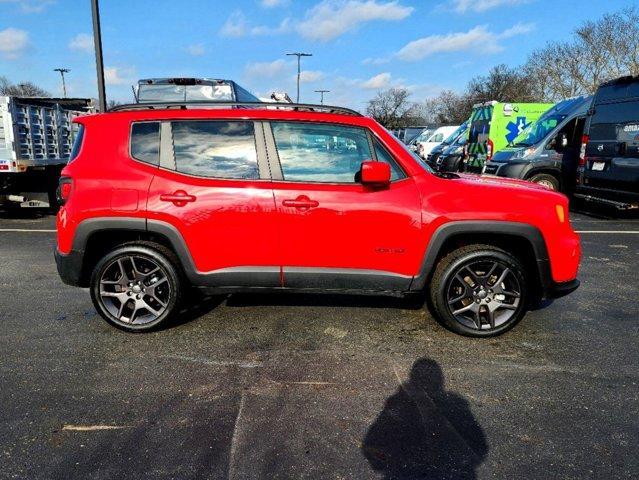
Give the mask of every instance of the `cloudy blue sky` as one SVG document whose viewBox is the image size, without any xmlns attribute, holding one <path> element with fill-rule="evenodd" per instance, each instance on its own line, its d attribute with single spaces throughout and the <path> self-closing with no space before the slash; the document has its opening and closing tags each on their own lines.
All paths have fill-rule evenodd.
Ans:
<svg viewBox="0 0 639 480">
<path fill-rule="evenodd" d="M 101 0 L 101 9 L 108 97 L 121 101 L 131 101 L 130 87 L 138 78 L 166 76 L 203 76 L 234 79 L 255 93 L 265 95 L 275 90 L 295 93 L 295 62 L 285 52 L 300 51 L 313 53 L 314 57 L 303 59 L 301 101 L 318 101 L 317 88 L 330 89 L 326 102 L 360 108 L 379 90 L 392 86 L 403 86 L 410 89 L 415 100 L 422 100 L 445 88 L 462 89 L 471 76 L 485 73 L 497 63 L 519 66 L 531 51 L 553 40 L 567 39 L 579 24 L 637 2 L 625 0 L 317 0 L 127 0 Z M 75 96 L 96 96 L 90 5 L 89 0 L 0 0 L 0 74 L 15 82 L 33 81 L 55 94 L 61 94 L 59 75 L 51 69 L 58 67 L 69 67 L 68 82 L 69 94 Z"/>
</svg>

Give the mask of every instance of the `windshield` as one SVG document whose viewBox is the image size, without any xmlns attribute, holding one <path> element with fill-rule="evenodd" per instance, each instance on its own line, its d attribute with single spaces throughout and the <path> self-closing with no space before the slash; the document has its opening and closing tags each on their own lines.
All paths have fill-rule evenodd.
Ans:
<svg viewBox="0 0 639 480">
<path fill-rule="evenodd" d="M 233 92 L 230 84 L 209 85 L 185 85 L 163 84 L 139 84 L 138 99 L 139 103 L 150 102 L 169 102 L 174 101 L 178 102 L 187 101 L 233 101 Z"/>
<path fill-rule="evenodd" d="M 534 145 L 538 143 L 545 138 L 546 138 L 549 133 L 554 130 L 561 121 L 566 118 L 566 115 L 553 115 L 537 120 L 539 121 L 534 122 L 512 141 L 512 145 L 517 146 L 526 147 Z"/>
<path fill-rule="evenodd" d="M 409 154 L 410 154 L 412 158 L 416 160 L 419 165 L 427 171 L 431 173 L 436 174 L 436 173 L 415 151 L 411 150 L 409 146 L 398 140 L 393 136 L 396 144 L 401 146 L 401 148 Z"/>
<path fill-rule="evenodd" d="M 464 123 L 461 125 L 442 142 L 445 145 L 449 145 L 453 143 L 461 134 L 466 132 L 467 128 L 467 125 L 468 124 Z"/>
<path fill-rule="evenodd" d="M 426 142 L 431 135 L 432 135 L 433 131 L 432 129 L 425 129 L 418 135 L 412 140 L 408 143 Z"/>
<path fill-rule="evenodd" d="M 463 130 L 459 133 L 458 137 L 454 140 L 454 145 L 458 146 L 461 145 L 465 145 L 468 141 L 468 126 L 465 126 Z"/>
</svg>

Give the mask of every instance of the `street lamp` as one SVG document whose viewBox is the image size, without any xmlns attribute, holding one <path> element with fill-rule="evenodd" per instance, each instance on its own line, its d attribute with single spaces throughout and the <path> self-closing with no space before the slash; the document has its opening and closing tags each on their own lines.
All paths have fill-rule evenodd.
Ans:
<svg viewBox="0 0 639 480">
<path fill-rule="evenodd" d="M 98 0 L 91 0 L 93 25 L 94 41 L 96 60 L 98 95 L 99 108 L 101 112 L 106 112 L 106 98 L 104 76 L 104 71 L 100 21 Z"/>
<path fill-rule="evenodd" d="M 64 74 L 70 72 L 70 70 L 65 68 L 56 68 L 52 71 L 56 71 L 60 73 L 62 79 L 63 95 L 65 99 L 67 95 L 65 80 Z"/>
<path fill-rule="evenodd" d="M 316 93 L 320 93 L 320 104 L 323 105 L 324 101 L 324 93 L 328 93 L 331 91 L 329 90 L 325 90 L 321 89 L 319 90 L 315 90 Z"/>
<path fill-rule="evenodd" d="M 296 103 L 299 103 L 300 91 L 300 79 L 301 67 L 300 69 L 301 63 L 301 57 L 309 57 L 313 55 L 308 53 L 295 52 L 293 53 L 288 53 L 285 55 L 290 56 L 297 56 L 297 92 Z"/>
</svg>

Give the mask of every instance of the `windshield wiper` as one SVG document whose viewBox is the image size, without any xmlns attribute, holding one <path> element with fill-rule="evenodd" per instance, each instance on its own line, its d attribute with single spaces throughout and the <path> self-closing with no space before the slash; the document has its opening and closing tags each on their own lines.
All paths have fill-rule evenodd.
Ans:
<svg viewBox="0 0 639 480">
<path fill-rule="evenodd" d="M 531 146 L 531 144 L 524 142 L 518 142 L 512 145 L 516 147 L 518 146 L 527 147 Z"/>
</svg>

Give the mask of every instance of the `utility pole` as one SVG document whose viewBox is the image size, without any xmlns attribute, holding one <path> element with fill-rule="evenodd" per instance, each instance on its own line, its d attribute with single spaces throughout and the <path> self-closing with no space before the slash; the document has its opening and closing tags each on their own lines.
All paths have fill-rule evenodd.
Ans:
<svg viewBox="0 0 639 480">
<path fill-rule="evenodd" d="M 319 89 L 321 90 L 315 90 L 316 93 L 320 93 L 320 104 L 323 105 L 324 101 L 324 93 L 328 93 L 331 91 L 329 90 Z"/>
<path fill-rule="evenodd" d="M 60 73 L 62 79 L 63 95 L 65 99 L 67 95 L 65 80 L 64 74 L 70 72 L 70 70 L 65 68 L 57 68 L 52 71 L 56 71 Z"/>
<path fill-rule="evenodd" d="M 94 41 L 96 60 L 98 95 L 99 109 L 101 113 L 106 111 L 106 98 L 104 76 L 104 71 L 100 21 L 98 0 L 91 0 L 93 25 Z"/>
<path fill-rule="evenodd" d="M 300 84 L 301 62 L 301 57 L 309 57 L 313 55 L 308 53 L 295 52 L 293 53 L 288 53 L 285 55 L 290 56 L 297 56 L 297 92 L 296 103 L 299 103 L 300 97 Z"/>
</svg>

